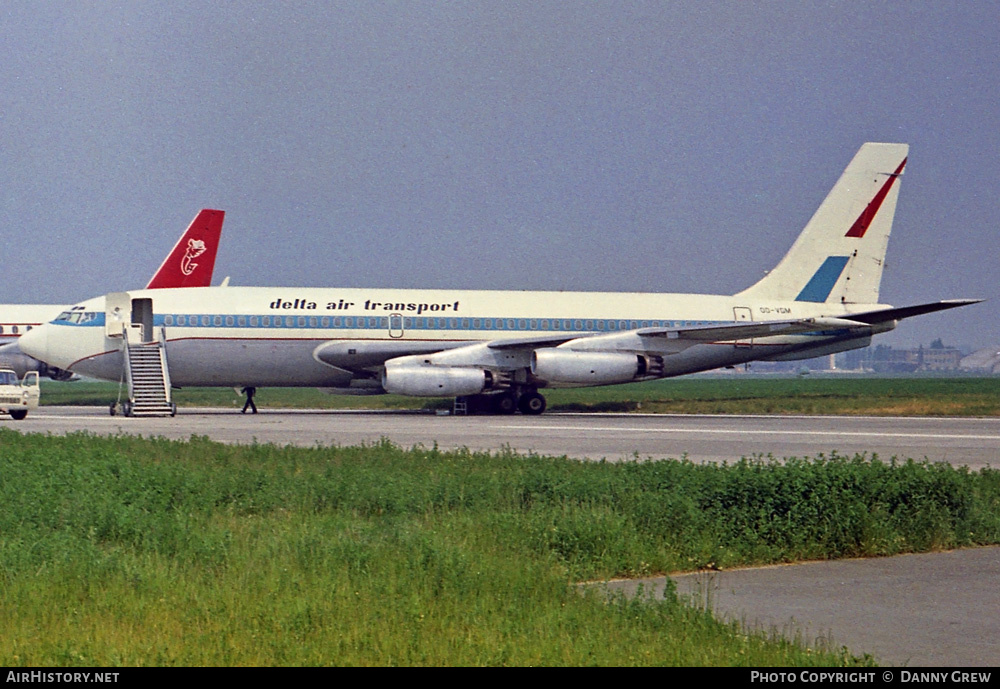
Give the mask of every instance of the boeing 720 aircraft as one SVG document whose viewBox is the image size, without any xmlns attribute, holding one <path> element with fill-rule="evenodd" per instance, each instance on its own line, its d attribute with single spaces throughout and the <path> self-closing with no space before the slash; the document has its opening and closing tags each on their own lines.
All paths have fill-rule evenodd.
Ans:
<svg viewBox="0 0 1000 689">
<path fill-rule="evenodd" d="M 753 361 L 804 359 L 867 346 L 875 334 L 890 331 L 903 318 L 973 303 L 978 300 L 951 300 L 897 308 L 877 302 L 886 249 L 908 152 L 905 144 L 864 143 L 781 263 L 752 287 L 731 296 L 691 294 L 232 287 L 213 287 L 113 293 L 83 302 L 21 338 L 23 350 L 57 367 L 113 381 L 122 379 L 127 349 L 122 340 L 160 343 L 168 386 L 312 386 L 342 391 L 473 398 L 500 413 L 542 414 L 547 403 L 538 390 L 555 387 L 608 385 L 669 377 Z"/>
<path fill-rule="evenodd" d="M 224 218 L 224 210 L 202 209 L 192 221 L 147 285 L 147 289 L 153 289 L 210 286 Z M 57 368 L 48 366 L 22 352 L 17 344 L 20 336 L 32 329 L 55 318 L 66 309 L 66 305 L 40 304 L 0 304 L 0 363 L 13 369 L 20 378 L 28 371 L 36 371 L 57 380 L 66 380 L 72 377 L 73 373 Z"/>
</svg>

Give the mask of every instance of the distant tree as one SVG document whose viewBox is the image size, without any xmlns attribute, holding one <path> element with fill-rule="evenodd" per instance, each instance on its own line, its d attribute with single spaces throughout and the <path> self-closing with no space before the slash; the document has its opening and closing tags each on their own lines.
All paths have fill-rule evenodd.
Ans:
<svg viewBox="0 0 1000 689">
<path fill-rule="evenodd" d="M 945 345 L 943 344 L 942 339 L 938 338 L 933 341 L 928 348 L 938 350 L 945 349 Z"/>
</svg>

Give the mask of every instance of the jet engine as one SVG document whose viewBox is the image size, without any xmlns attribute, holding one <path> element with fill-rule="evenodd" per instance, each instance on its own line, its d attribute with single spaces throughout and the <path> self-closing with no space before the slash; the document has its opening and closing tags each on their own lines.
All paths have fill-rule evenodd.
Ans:
<svg viewBox="0 0 1000 689">
<path fill-rule="evenodd" d="M 26 372 L 33 371 L 57 381 L 70 381 L 74 376 L 73 372 L 50 366 L 21 352 L 15 345 L 6 345 L 0 351 L 0 364 L 11 368 L 19 378 L 23 378 Z"/>
<path fill-rule="evenodd" d="M 629 382 L 641 378 L 662 374 L 663 366 L 661 358 L 626 352 L 596 352 L 574 351 L 555 348 L 542 348 L 534 351 L 531 363 L 531 373 L 544 380 L 554 383 L 585 385 L 603 385 Z"/>
<path fill-rule="evenodd" d="M 414 396 L 461 396 L 478 394 L 489 390 L 500 389 L 510 384 L 502 375 L 484 369 L 461 367 L 425 365 L 395 365 L 390 362 L 386 364 L 382 377 L 382 385 L 387 393 Z"/>
</svg>

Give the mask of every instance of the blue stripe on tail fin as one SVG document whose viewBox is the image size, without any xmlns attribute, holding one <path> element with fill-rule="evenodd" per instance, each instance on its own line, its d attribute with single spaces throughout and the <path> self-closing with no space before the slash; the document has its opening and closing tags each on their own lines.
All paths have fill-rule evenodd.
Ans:
<svg viewBox="0 0 1000 689">
<path fill-rule="evenodd" d="M 837 281 L 840 277 L 849 259 L 849 256 L 829 256 L 820 267 L 794 300 L 820 303 L 825 302 Z"/>
</svg>

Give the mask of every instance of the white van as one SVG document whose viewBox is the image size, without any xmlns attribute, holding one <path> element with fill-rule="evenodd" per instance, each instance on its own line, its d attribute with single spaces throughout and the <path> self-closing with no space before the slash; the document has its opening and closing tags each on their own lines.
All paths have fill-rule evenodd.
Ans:
<svg viewBox="0 0 1000 689">
<path fill-rule="evenodd" d="M 19 381 L 15 372 L 8 368 L 0 368 L 0 413 L 8 413 L 15 420 L 21 420 L 25 418 L 29 409 L 34 409 L 38 407 L 40 394 L 38 371 L 30 371 L 26 373 L 23 380 Z"/>
</svg>

